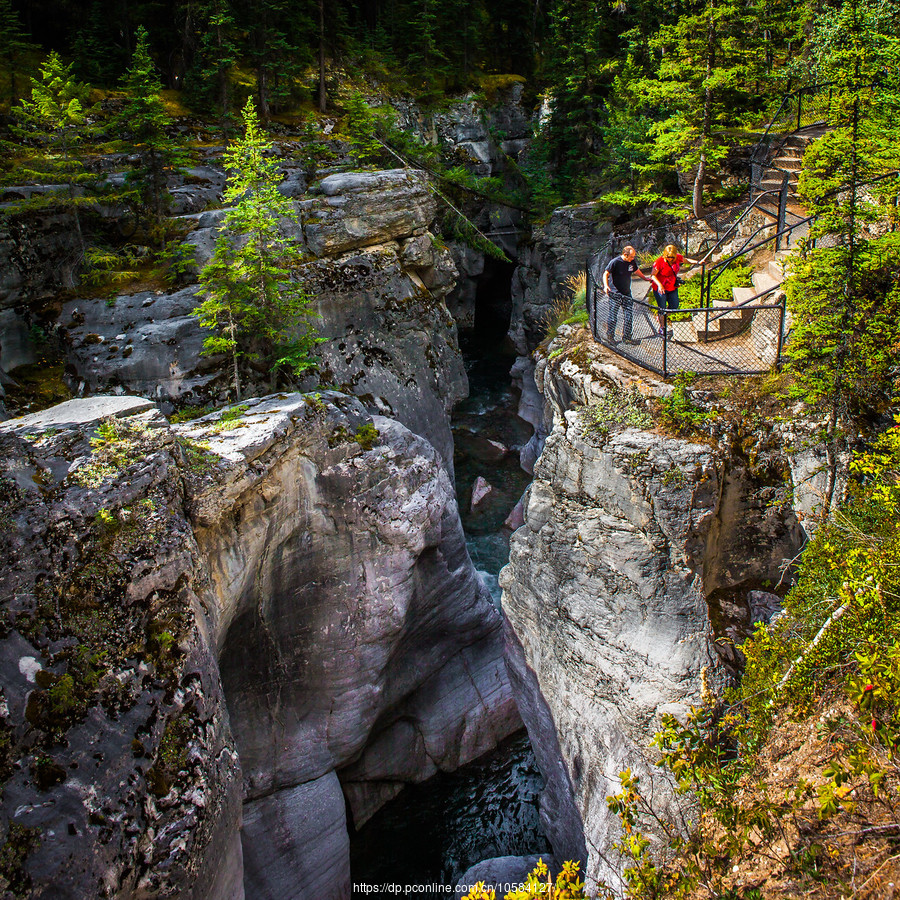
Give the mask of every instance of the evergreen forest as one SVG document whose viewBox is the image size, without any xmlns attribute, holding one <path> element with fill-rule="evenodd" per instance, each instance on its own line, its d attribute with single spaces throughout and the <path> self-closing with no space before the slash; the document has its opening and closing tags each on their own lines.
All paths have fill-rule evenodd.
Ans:
<svg viewBox="0 0 900 900">
<path fill-rule="evenodd" d="M 730 445 L 754 478 L 772 460 L 772 445 L 796 417 L 816 423 L 802 449 L 821 449 L 828 473 L 817 524 L 782 584 L 765 584 L 785 600 L 782 616 L 749 632 L 734 650 L 742 674 L 725 692 L 708 691 L 685 722 L 665 716 L 652 750 L 692 813 L 676 823 L 654 810 L 652 785 L 626 770 L 607 804 L 621 826 L 616 850 L 626 872 L 609 897 L 756 900 L 766 897 L 875 898 L 888 877 L 900 877 L 900 343 L 900 0 L 299 0 L 0 0 L 0 229 L 24 235 L 31 216 L 65 214 L 77 259 L 59 296 L 35 300 L 57 315 L 64 300 L 198 286 L 203 299 L 193 312 L 207 331 L 202 354 L 226 361 L 229 399 L 242 403 L 255 385 L 274 391 L 331 387 L 317 365 L 316 297 L 298 272 L 309 260 L 284 233 L 304 226 L 295 200 L 324 173 L 412 167 L 426 173 L 441 214 L 428 254 L 462 244 L 512 272 L 516 259 L 491 234 L 485 208 L 511 210 L 524 246 L 563 208 L 581 204 L 617 226 L 709 220 L 748 196 L 757 151 L 771 126 L 820 125 L 797 168 L 795 201 L 811 223 L 789 266 L 782 297 L 791 320 L 790 340 L 771 374 L 722 383 L 682 373 L 651 406 L 656 436 Z M 528 138 L 491 175 L 415 132 L 415 122 L 465 99 L 482 110 L 513 89 L 531 118 Z M 200 212 L 222 214 L 207 265 L 194 268 L 187 218 L 171 214 L 173 180 L 213 157 L 223 179 L 219 199 Z M 546 356 L 557 331 L 587 324 L 583 275 L 574 296 L 549 312 L 537 353 Z M 308 178 L 296 196 L 282 192 L 277 141 L 289 141 Z M 585 897 L 577 866 L 566 865 L 552 897 Z M 777 510 L 791 501 L 790 476 L 781 471 L 782 486 L 758 498 L 760 507 Z M 521 898 L 542 897 L 547 870 L 539 867 Z M 50 385 L 47 404 L 69 397 Z M 495 127 L 491 140 L 503 147 L 507 136 Z"/>
</svg>

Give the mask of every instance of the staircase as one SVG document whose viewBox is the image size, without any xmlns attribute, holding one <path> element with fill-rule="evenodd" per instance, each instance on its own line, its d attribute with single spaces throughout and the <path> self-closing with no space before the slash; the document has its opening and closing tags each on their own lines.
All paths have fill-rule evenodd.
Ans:
<svg viewBox="0 0 900 900">
<path fill-rule="evenodd" d="M 803 157 L 809 145 L 824 134 L 827 129 L 822 124 L 789 134 L 770 148 L 765 162 L 754 164 L 752 176 L 751 195 L 780 189 L 785 175 L 788 177 L 788 203 L 795 203 L 797 199 L 797 190 Z M 777 215 L 777 204 L 774 199 L 767 198 L 761 207 L 773 215 Z"/>
<path fill-rule="evenodd" d="M 785 261 L 791 255 L 789 251 L 778 251 L 774 258 L 752 274 L 751 279 L 752 286 L 732 288 L 732 301 L 715 301 L 709 310 L 708 316 L 705 311 L 694 312 L 691 321 L 671 321 L 672 340 L 684 343 L 703 343 L 720 340 L 740 334 L 752 323 L 755 310 L 744 307 L 756 298 L 756 304 L 770 302 L 785 278 Z"/>
</svg>

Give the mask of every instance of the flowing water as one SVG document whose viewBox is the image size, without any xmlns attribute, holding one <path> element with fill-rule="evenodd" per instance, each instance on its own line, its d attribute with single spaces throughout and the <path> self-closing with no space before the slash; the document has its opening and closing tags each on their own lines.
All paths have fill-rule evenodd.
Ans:
<svg viewBox="0 0 900 900">
<path fill-rule="evenodd" d="M 419 898 L 460 897 L 436 886 L 450 887 L 471 866 L 484 859 L 500 856 L 546 853 L 549 849 L 539 823 L 538 800 L 543 784 L 525 731 L 510 737 L 490 753 L 452 773 L 440 773 L 423 784 L 408 786 L 355 834 L 351 834 L 351 872 L 354 883 L 400 885 L 399 894 L 409 891 Z"/>
<path fill-rule="evenodd" d="M 499 856 L 547 853 L 549 848 L 540 825 L 537 800 L 544 785 L 525 731 L 514 735 L 490 753 L 452 773 L 441 773 L 421 785 L 408 786 L 351 837 L 351 867 L 353 882 L 397 886 L 393 890 L 423 898 L 459 896 L 446 891 L 465 870 L 481 860 Z M 518 393 L 508 374 L 515 357 L 504 350 L 502 335 L 489 332 L 487 337 L 460 336 L 470 385 L 470 397 L 458 406 L 452 417 L 455 446 L 456 489 L 469 550 L 473 563 L 499 606 L 498 572 L 508 562 L 510 529 L 503 524 L 531 479 L 519 466 L 519 451 L 533 433 L 531 427 L 517 416 Z M 489 493 L 472 509 L 472 488 L 479 475 L 492 487 Z"/>
<path fill-rule="evenodd" d="M 459 404 L 452 416 L 455 449 L 454 460 L 457 495 L 468 547 L 474 564 L 499 605 L 500 591 L 497 579 L 500 569 L 508 562 L 510 529 L 504 526 L 504 522 L 530 482 L 530 476 L 521 469 L 518 453 L 532 435 L 533 428 L 517 416 L 519 394 L 508 373 L 516 357 L 505 350 L 502 340 L 488 338 L 480 341 L 473 336 L 462 335 L 460 343 L 465 357 L 470 390 L 468 399 Z M 476 507 L 471 506 L 473 484 L 480 475 L 492 489 Z"/>
</svg>

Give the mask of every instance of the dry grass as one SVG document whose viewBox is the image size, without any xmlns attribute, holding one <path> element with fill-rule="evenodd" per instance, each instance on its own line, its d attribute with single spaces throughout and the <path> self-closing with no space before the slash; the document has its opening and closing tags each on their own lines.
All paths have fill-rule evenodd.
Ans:
<svg viewBox="0 0 900 900">
<path fill-rule="evenodd" d="M 775 806 L 784 808 L 780 829 L 772 840 L 753 833 L 742 855 L 728 859 L 728 873 L 723 886 L 731 890 L 729 897 L 757 897 L 763 900 L 900 900 L 900 810 L 898 806 L 898 781 L 893 767 L 878 797 L 874 797 L 864 776 L 854 779 L 848 788 L 853 806 L 830 818 L 820 819 L 814 794 L 799 808 L 791 812 L 791 799 L 801 778 L 815 788 L 825 781 L 822 771 L 850 737 L 841 723 L 854 715 L 846 699 L 824 700 L 807 718 L 797 721 L 786 714 L 776 723 L 758 756 L 755 770 L 743 778 L 739 803 L 751 806 L 764 794 Z M 698 887 L 689 900 L 709 900 L 707 889 Z"/>
</svg>

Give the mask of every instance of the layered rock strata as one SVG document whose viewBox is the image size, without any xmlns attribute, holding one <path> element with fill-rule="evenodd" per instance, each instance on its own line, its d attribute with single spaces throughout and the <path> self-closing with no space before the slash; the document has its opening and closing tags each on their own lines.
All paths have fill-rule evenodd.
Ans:
<svg viewBox="0 0 900 900">
<path fill-rule="evenodd" d="M 503 665 L 500 618 L 470 565 L 447 471 L 433 447 L 393 420 L 368 416 L 357 400 L 337 394 L 274 396 L 173 429 L 147 402 L 128 397 L 81 400 L 0 426 L 4 455 L 0 533 L 14 563 L 2 571 L 5 603 L 0 655 L 5 673 L 0 725 L 9 739 L 3 760 L 4 800 L 0 822 L 6 842 L 19 850 L 18 878 L 39 896 L 171 896 L 229 900 L 247 897 L 346 897 L 350 884 L 347 806 L 358 825 L 405 784 L 470 761 L 521 725 Z M 243 797 L 243 852 L 238 838 Z"/>
<path fill-rule="evenodd" d="M 613 389 L 662 394 L 668 387 L 615 368 L 597 349 L 583 346 L 574 357 L 564 352 L 538 361 L 537 382 L 544 395 L 552 425 L 525 502 L 525 525 L 513 535 L 510 562 L 500 575 L 508 625 L 507 655 L 516 695 L 547 784 L 543 821 L 557 858 L 577 856 L 582 838 L 589 884 L 605 881 L 618 891 L 622 867 L 611 848 L 619 833 L 616 817 L 607 809 L 606 797 L 619 791 L 619 773 L 628 767 L 652 787 L 654 805 L 663 816 L 677 805 L 670 783 L 655 770 L 648 744 L 666 712 L 682 719 L 707 689 L 721 688 L 738 661 L 731 646 L 751 625 L 749 590 L 768 580 L 775 584 L 804 539 L 791 506 L 766 502 L 765 475 L 727 441 L 705 443 L 667 436 L 643 427 L 592 426 L 580 409 Z"/>
<path fill-rule="evenodd" d="M 360 397 L 370 411 L 395 417 L 438 447 L 448 467 L 453 465 L 448 412 L 468 389 L 457 345 L 455 325 L 443 301 L 457 278 L 449 251 L 437 247 L 428 229 L 435 217 L 436 203 L 423 176 L 399 169 L 381 172 L 345 173 L 323 177 L 314 196 L 297 202 L 300 225 L 285 224 L 286 236 L 306 251 L 309 261 L 298 273 L 320 315 L 317 328 L 326 341 L 319 346 L 320 368 L 319 381 Z M 137 393 L 176 406 L 227 402 L 230 388 L 228 365 L 220 358 L 202 355 L 205 333 L 192 313 L 200 301 L 198 285 L 171 291 L 151 291 L 120 297 L 111 303 L 103 299 L 82 299 L 65 304 L 59 319 L 67 346 L 67 366 L 70 380 L 77 393 Z M 224 210 L 187 216 L 196 225 L 190 236 L 198 270 L 210 259 Z M 269 391 L 275 386 L 263 375 L 250 385 Z"/>
</svg>

